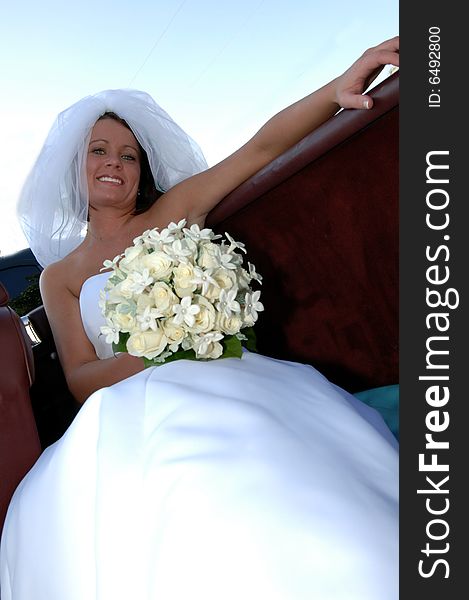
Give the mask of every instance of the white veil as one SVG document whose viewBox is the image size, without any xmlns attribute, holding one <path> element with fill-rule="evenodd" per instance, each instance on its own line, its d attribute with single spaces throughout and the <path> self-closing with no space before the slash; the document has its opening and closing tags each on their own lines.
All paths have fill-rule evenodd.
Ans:
<svg viewBox="0 0 469 600">
<path fill-rule="evenodd" d="M 86 180 L 86 156 L 90 132 L 97 119 L 106 112 L 113 112 L 126 121 L 147 154 L 157 189 L 167 191 L 177 183 L 207 168 L 207 163 L 199 147 L 147 93 L 135 90 L 108 90 L 84 98 L 59 114 L 48 135 L 36 161 L 25 182 L 19 198 L 17 209 L 19 220 L 32 251 L 41 265 L 45 266 L 64 257 L 80 244 L 86 233 L 88 206 L 88 196 Z"/>
</svg>

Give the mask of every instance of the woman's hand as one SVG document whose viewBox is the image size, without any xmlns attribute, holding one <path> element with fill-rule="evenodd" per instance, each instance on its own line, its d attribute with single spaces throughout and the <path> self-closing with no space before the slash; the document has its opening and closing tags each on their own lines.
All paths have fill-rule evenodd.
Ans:
<svg viewBox="0 0 469 600">
<path fill-rule="evenodd" d="M 286 108 L 270 119 L 244 146 L 217 165 L 182 182 L 168 192 L 153 205 L 158 214 L 152 221 L 166 222 L 186 217 L 189 224 L 196 223 L 202 226 L 208 212 L 224 197 L 258 171 L 337 113 L 339 108 L 371 108 L 373 102 L 371 97 L 362 94 L 386 64 L 399 65 L 399 38 L 395 37 L 369 49 L 342 74 L 331 81 L 318 90 Z M 164 214 L 169 215 L 165 221 Z"/>
<path fill-rule="evenodd" d="M 365 51 L 362 56 L 355 61 L 343 74 L 336 79 L 336 102 L 343 108 L 370 109 L 374 102 L 370 96 L 362 94 L 379 74 L 383 67 L 388 64 L 399 66 L 399 37 L 397 36 Z"/>
</svg>

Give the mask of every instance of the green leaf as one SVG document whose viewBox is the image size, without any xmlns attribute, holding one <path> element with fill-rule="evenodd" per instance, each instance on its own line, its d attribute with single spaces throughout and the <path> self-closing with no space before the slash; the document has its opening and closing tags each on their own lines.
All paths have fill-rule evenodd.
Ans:
<svg viewBox="0 0 469 600">
<path fill-rule="evenodd" d="M 242 354 L 242 348 L 241 341 L 234 335 L 228 336 L 221 340 L 221 343 L 224 349 L 222 357 L 224 358 L 233 357 L 241 358 Z"/>
<path fill-rule="evenodd" d="M 249 351 L 257 352 L 256 347 L 256 337 L 252 327 L 241 330 L 248 339 L 242 342 L 235 335 L 227 336 L 221 341 L 223 348 L 223 353 L 220 358 L 242 358 L 242 346 L 246 347 Z M 187 350 L 180 350 L 174 353 L 162 362 L 159 362 L 155 359 L 150 359 L 143 357 L 145 368 L 156 366 L 160 366 L 167 363 L 182 359 L 189 360 L 195 360 L 201 362 L 206 362 L 213 359 L 203 359 L 197 358 L 193 349 Z M 126 344 L 129 334 L 120 333 L 118 344 L 113 344 L 113 348 L 115 352 L 127 352 Z"/>
<path fill-rule="evenodd" d="M 112 346 L 114 353 L 119 352 L 127 352 L 127 348 L 126 345 L 128 338 L 129 340 L 130 334 L 128 333 L 119 333 L 119 340 L 117 343 L 113 343 Z"/>
<path fill-rule="evenodd" d="M 247 338 L 248 339 L 243 342 L 243 346 L 248 350 L 252 352 L 256 352 L 257 354 L 257 344 L 256 335 L 253 327 L 249 327 L 249 328 L 242 329 L 241 331 Z"/>
<path fill-rule="evenodd" d="M 194 351 L 190 349 L 191 350 L 180 350 L 174 353 L 162 362 L 160 362 L 155 359 L 151 359 L 143 358 L 144 362 L 146 368 L 154 366 L 160 366 L 169 362 L 173 362 L 174 361 L 183 359 L 188 360 L 198 360 L 196 356 Z"/>
</svg>

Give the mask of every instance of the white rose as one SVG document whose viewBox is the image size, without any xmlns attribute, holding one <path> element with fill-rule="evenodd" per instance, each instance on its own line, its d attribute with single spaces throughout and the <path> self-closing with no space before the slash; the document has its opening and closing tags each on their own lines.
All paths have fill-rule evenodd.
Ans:
<svg viewBox="0 0 469 600">
<path fill-rule="evenodd" d="M 127 304 L 120 304 L 116 306 L 116 310 L 112 318 L 113 323 L 123 332 L 131 332 L 135 325 L 135 317 L 131 313 L 131 307 Z"/>
<path fill-rule="evenodd" d="M 210 284 L 205 294 L 204 293 L 204 297 L 208 299 L 209 301 L 214 302 L 219 299 L 221 288 L 216 286 L 212 284 Z"/>
<path fill-rule="evenodd" d="M 221 268 L 213 272 L 213 277 L 220 287 L 222 289 L 228 290 L 237 285 L 236 279 L 236 275 L 232 270 L 228 270 Z"/>
<path fill-rule="evenodd" d="M 199 266 L 206 269 L 219 267 L 220 263 L 220 250 L 218 245 L 210 243 L 206 243 L 208 244 L 203 244 L 199 251 L 199 256 L 197 262 Z"/>
<path fill-rule="evenodd" d="M 178 303 L 178 299 L 169 286 L 164 282 L 156 282 L 153 286 L 151 292 L 151 296 L 154 302 L 155 307 L 161 312 L 171 314 L 171 309 L 173 304 Z"/>
<path fill-rule="evenodd" d="M 133 289 L 134 283 L 132 278 L 128 277 L 117 285 L 114 289 L 110 291 L 109 296 L 109 301 L 112 302 L 118 301 L 118 300 L 123 298 L 128 300 L 128 299 L 132 298 L 133 294 Z"/>
<path fill-rule="evenodd" d="M 165 348 L 167 343 L 167 339 L 162 329 L 159 328 L 155 331 L 149 330 L 132 334 L 127 341 L 127 349 L 130 355 L 151 359 L 162 353 Z"/>
<path fill-rule="evenodd" d="M 208 351 L 204 354 L 204 358 L 215 359 L 219 358 L 223 353 L 223 349 L 222 345 L 218 342 L 212 342 L 209 346 Z"/>
<path fill-rule="evenodd" d="M 126 272 L 130 272 L 134 270 L 139 270 L 138 268 L 140 260 L 142 253 L 146 253 L 146 249 L 142 244 L 137 246 L 131 246 L 125 250 L 125 255 L 119 263 L 119 267 L 122 271 Z"/>
<path fill-rule="evenodd" d="M 216 320 L 216 328 L 221 330 L 224 333 L 228 335 L 233 335 L 239 332 L 243 324 L 242 318 L 237 314 L 233 313 L 228 317 L 223 313 L 218 312 Z"/>
<path fill-rule="evenodd" d="M 237 285 L 236 276 L 235 271 L 229 270 L 222 268 L 218 268 L 212 275 L 213 279 L 215 280 L 218 285 L 218 287 L 212 284 L 210 285 L 206 294 L 204 295 L 212 302 L 219 299 L 220 293 L 222 289 L 229 290 L 233 287 Z"/>
<path fill-rule="evenodd" d="M 146 292 L 142 293 L 137 296 L 137 312 L 142 315 L 145 310 L 145 308 L 149 307 L 151 308 L 155 307 L 154 300 L 153 296 Z"/>
<path fill-rule="evenodd" d="M 163 330 L 170 344 L 176 343 L 180 345 L 186 336 L 188 334 L 182 325 L 177 325 L 174 323 L 174 319 L 165 319 L 162 324 Z"/>
<path fill-rule="evenodd" d="M 223 353 L 223 347 L 219 342 L 224 336 L 218 332 L 211 332 L 205 335 L 195 336 L 194 339 L 193 348 L 198 358 L 209 359 L 218 359 Z"/>
<path fill-rule="evenodd" d="M 193 333 L 205 333 L 211 331 L 213 328 L 215 323 L 216 313 L 215 309 L 211 303 L 207 299 L 202 296 L 195 296 L 193 304 L 197 305 L 200 309 L 198 313 L 194 315 L 195 317 L 195 324 L 189 329 Z"/>
<path fill-rule="evenodd" d="M 144 267 L 148 268 L 151 276 L 155 279 L 166 279 L 171 274 L 173 263 L 170 257 L 166 254 L 162 252 L 157 251 L 148 254 L 142 257 L 141 261 Z"/>
<path fill-rule="evenodd" d="M 174 288 L 179 297 L 182 298 L 186 296 L 190 296 L 196 289 L 197 285 L 191 282 L 194 278 L 194 271 L 193 266 L 189 263 L 180 263 L 177 267 L 173 269 L 174 277 Z"/>
</svg>

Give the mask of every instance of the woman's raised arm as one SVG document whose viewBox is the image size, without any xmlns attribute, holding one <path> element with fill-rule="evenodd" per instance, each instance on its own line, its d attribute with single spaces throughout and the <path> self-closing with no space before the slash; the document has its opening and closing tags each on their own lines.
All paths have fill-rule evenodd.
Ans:
<svg viewBox="0 0 469 600">
<path fill-rule="evenodd" d="M 295 144 L 330 118 L 341 108 L 370 109 L 373 103 L 371 96 L 361 95 L 386 64 L 399 65 L 399 38 L 395 37 L 369 49 L 359 58 L 341 75 L 311 94 L 286 108 L 273 117 L 243 146 L 223 161 L 207 170 L 184 181 L 168 192 L 157 204 L 164 212 L 167 201 L 175 209 L 175 200 L 180 203 L 177 217 L 187 216 L 189 223 L 203 223 L 206 215 L 219 201 L 244 181 Z"/>
</svg>

